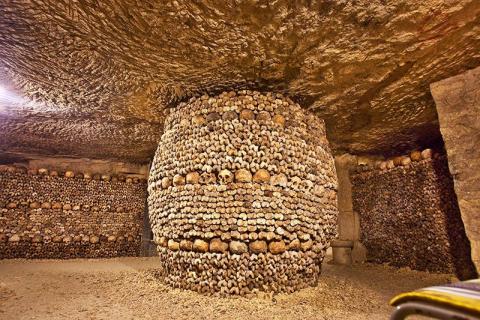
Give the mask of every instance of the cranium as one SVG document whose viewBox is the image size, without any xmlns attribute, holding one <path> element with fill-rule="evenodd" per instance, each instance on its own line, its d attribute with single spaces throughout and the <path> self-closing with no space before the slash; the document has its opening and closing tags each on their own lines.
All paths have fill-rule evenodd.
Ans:
<svg viewBox="0 0 480 320">
<path fill-rule="evenodd" d="M 256 118 L 258 122 L 264 123 L 271 120 L 270 112 L 262 111 L 258 113 Z"/>
<path fill-rule="evenodd" d="M 218 175 L 220 183 L 223 184 L 225 184 L 232 183 L 234 179 L 234 176 L 232 172 L 227 169 L 224 169 L 220 171 Z"/>
<path fill-rule="evenodd" d="M 220 119 L 221 119 L 221 115 L 217 112 L 212 112 L 207 115 L 206 120 L 208 122 L 216 121 Z"/>
<path fill-rule="evenodd" d="M 254 120 L 255 116 L 253 112 L 253 111 L 247 109 L 243 109 L 240 113 L 240 119 L 243 120 Z"/>
<path fill-rule="evenodd" d="M 268 171 L 264 169 L 258 169 L 253 177 L 253 181 L 259 183 L 268 183 L 270 180 L 270 175 Z"/>
<path fill-rule="evenodd" d="M 192 117 L 192 124 L 197 125 L 201 125 L 205 124 L 206 121 L 204 117 L 200 115 L 199 115 Z"/>
<path fill-rule="evenodd" d="M 185 177 L 184 177 L 181 175 L 178 174 L 173 177 L 173 185 L 176 186 L 180 186 L 185 184 Z"/>
<path fill-rule="evenodd" d="M 252 180 L 252 175 L 250 171 L 245 169 L 240 169 L 236 171 L 235 175 L 235 179 L 237 182 L 241 182 L 245 183 L 253 181 Z"/>
<path fill-rule="evenodd" d="M 195 172 L 191 172 L 186 175 L 186 183 L 189 184 L 196 184 L 198 183 L 200 178 L 200 174 L 198 172 L 194 171 Z"/>
<path fill-rule="evenodd" d="M 272 119 L 273 122 L 278 125 L 282 127 L 286 126 L 285 125 L 285 118 L 280 114 L 276 114 Z"/>
<path fill-rule="evenodd" d="M 318 196 L 323 196 L 324 192 L 325 192 L 325 188 L 321 185 L 317 185 L 319 184 L 315 185 L 313 189 L 313 193 Z"/>
<path fill-rule="evenodd" d="M 168 177 L 164 177 L 163 179 L 162 177 L 161 184 L 163 189 L 165 189 L 171 186 L 172 184 L 172 182 L 170 178 Z"/>
<path fill-rule="evenodd" d="M 272 185 L 277 186 L 287 187 L 288 179 L 286 175 L 282 173 L 280 173 L 280 174 L 272 176 L 271 181 Z"/>
<path fill-rule="evenodd" d="M 292 188 L 296 190 L 299 190 L 302 184 L 302 180 L 297 176 L 295 176 L 291 178 L 290 183 Z"/>
<path fill-rule="evenodd" d="M 223 113 L 222 118 L 224 120 L 229 120 L 229 121 L 233 120 L 238 119 L 238 114 L 236 112 L 232 111 L 228 111 Z"/>
<path fill-rule="evenodd" d="M 214 173 L 205 172 L 200 175 L 200 183 L 203 184 L 211 184 L 216 182 L 216 177 Z"/>
<path fill-rule="evenodd" d="M 68 178 L 73 178 L 75 175 L 73 171 L 66 171 L 65 173 L 65 177 Z"/>
</svg>

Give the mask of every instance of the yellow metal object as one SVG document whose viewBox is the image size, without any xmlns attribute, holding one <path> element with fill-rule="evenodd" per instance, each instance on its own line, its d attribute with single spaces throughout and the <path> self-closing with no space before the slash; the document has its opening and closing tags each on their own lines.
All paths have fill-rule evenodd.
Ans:
<svg viewBox="0 0 480 320">
<path fill-rule="evenodd" d="M 407 302 L 411 302 L 415 301 L 435 304 L 440 307 L 451 308 L 480 315 L 480 278 L 451 285 L 430 287 L 411 292 L 401 294 L 396 296 L 390 301 L 390 305 L 397 306 Z"/>
</svg>

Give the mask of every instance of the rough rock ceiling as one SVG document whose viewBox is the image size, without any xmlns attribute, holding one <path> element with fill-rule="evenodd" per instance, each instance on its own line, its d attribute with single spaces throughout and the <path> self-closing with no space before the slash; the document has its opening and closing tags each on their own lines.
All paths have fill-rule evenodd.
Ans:
<svg viewBox="0 0 480 320">
<path fill-rule="evenodd" d="M 440 138 L 435 107 L 428 88 L 430 83 L 480 65 L 480 2 L 476 0 L 443 0 L 245 1 L 49 0 L 2 0 L 0 6 L 0 151 L 72 155 L 97 158 L 113 158 L 142 162 L 152 158 L 165 114 L 178 101 L 196 94 L 246 87 L 281 91 L 295 97 L 301 104 L 326 118 L 331 142 L 338 152 L 369 153 L 406 149 L 435 142 Z"/>
</svg>

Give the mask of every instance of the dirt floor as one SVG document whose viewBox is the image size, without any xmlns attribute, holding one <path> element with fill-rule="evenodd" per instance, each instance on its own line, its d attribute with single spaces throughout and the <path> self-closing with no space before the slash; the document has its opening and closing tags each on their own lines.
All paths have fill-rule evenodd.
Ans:
<svg viewBox="0 0 480 320">
<path fill-rule="evenodd" d="M 278 295 L 272 298 L 220 298 L 204 296 L 191 292 L 169 289 L 156 279 L 153 270 L 158 266 L 158 258 L 119 258 L 115 259 L 83 259 L 63 261 L 51 260 L 0 260 L 0 319 L 257 319 L 387 319 L 392 310 L 387 301 L 395 294 L 421 287 L 452 281 L 452 276 L 400 270 L 385 266 L 364 265 L 349 267 L 335 266 L 325 263 L 323 267 L 323 274 L 317 287 L 306 289 L 290 295 Z"/>
</svg>

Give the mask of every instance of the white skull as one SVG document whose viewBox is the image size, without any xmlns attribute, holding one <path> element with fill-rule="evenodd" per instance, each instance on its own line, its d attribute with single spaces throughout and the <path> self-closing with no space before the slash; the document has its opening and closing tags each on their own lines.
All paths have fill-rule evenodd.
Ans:
<svg viewBox="0 0 480 320">
<path fill-rule="evenodd" d="M 225 184 L 232 183 L 234 179 L 234 176 L 232 172 L 227 169 L 224 169 L 220 171 L 218 175 L 220 183 L 223 184 Z"/>
</svg>

